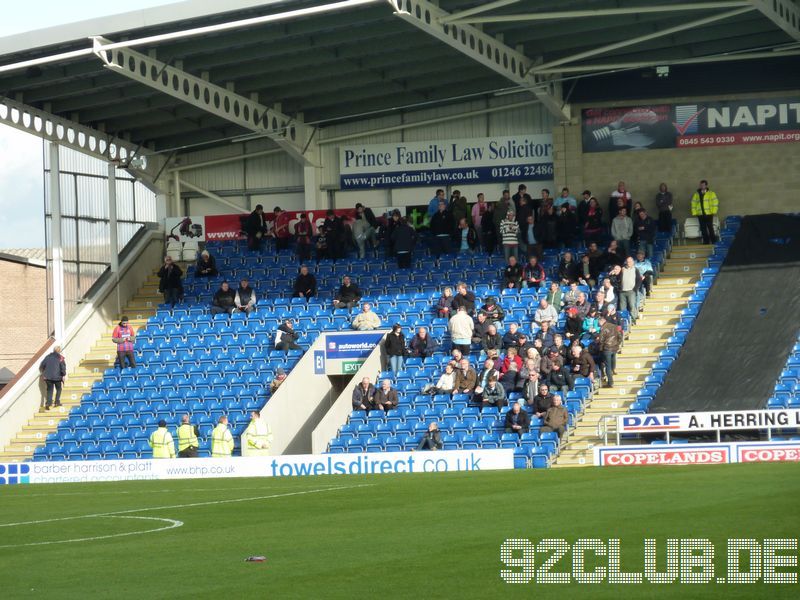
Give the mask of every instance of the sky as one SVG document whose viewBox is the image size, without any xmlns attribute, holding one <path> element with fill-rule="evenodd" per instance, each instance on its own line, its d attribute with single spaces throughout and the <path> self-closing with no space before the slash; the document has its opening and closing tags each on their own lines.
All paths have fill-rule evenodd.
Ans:
<svg viewBox="0 0 800 600">
<path fill-rule="evenodd" d="M 19 248 L 44 247 L 42 139 L 0 124 L 0 248 Z M 3 2 L 3 16 L 0 20 L 0 37 L 105 16 L 173 3 L 176 0 L 131 0 L 123 4 L 99 0 L 33 0 L 29 2 Z"/>
</svg>

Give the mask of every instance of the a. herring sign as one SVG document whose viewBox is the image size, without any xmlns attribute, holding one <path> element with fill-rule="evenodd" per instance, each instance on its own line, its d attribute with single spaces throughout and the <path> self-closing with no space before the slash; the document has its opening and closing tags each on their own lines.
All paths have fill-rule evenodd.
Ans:
<svg viewBox="0 0 800 600">
<path fill-rule="evenodd" d="M 344 146 L 340 148 L 340 189 L 365 189 L 439 186 L 491 182 L 551 180 L 553 176 L 552 134 L 521 135 L 511 136 L 394 143 L 370 145 Z"/>
</svg>

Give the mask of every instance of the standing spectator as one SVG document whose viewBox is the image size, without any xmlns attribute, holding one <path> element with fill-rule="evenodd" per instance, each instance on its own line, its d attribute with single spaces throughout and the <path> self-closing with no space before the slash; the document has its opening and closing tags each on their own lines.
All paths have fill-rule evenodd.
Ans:
<svg viewBox="0 0 800 600">
<path fill-rule="evenodd" d="M 610 194 L 609 201 L 609 221 L 613 220 L 617 215 L 620 207 L 626 208 L 628 214 L 630 214 L 632 206 L 632 197 L 630 193 L 627 189 L 624 181 L 619 181 L 618 184 L 617 189 Z"/>
<path fill-rule="evenodd" d="M 448 208 L 454 225 L 458 225 L 462 218 L 466 220 L 468 210 L 466 197 L 462 196 L 459 190 L 453 190 Z"/>
<path fill-rule="evenodd" d="M 264 214 L 262 205 L 258 204 L 253 212 L 246 219 L 244 225 L 244 230 L 247 235 L 248 250 L 260 250 L 263 237 L 267 232 L 268 228 Z"/>
<path fill-rule="evenodd" d="M 637 235 L 638 243 L 638 249 L 645 250 L 647 258 L 652 258 L 653 254 L 657 227 L 655 222 L 647 215 L 646 211 L 643 207 L 638 213 L 634 223 L 634 228 Z"/>
<path fill-rule="evenodd" d="M 471 395 L 475 390 L 477 383 L 477 372 L 472 368 L 468 359 L 464 358 L 458 363 L 458 368 L 455 373 L 455 385 L 453 393 L 467 394 Z"/>
<path fill-rule="evenodd" d="M 624 267 L 621 271 L 621 288 L 619 302 L 619 310 L 629 310 L 634 325 L 638 318 L 638 303 L 637 298 L 640 285 L 640 276 L 636 268 L 632 257 L 628 257 Z"/>
<path fill-rule="evenodd" d="M 40 412 L 50 410 L 51 406 L 60 407 L 63 383 L 66 375 L 66 365 L 64 357 L 61 353 L 61 346 L 55 346 L 52 352 L 45 357 L 39 365 L 39 369 L 42 379 L 46 385 L 46 399 L 40 408 Z M 55 403 L 53 403 L 53 393 L 55 389 Z"/>
<path fill-rule="evenodd" d="M 515 402 L 513 405 L 511 410 L 506 413 L 504 428 L 506 433 L 516 433 L 521 436 L 521 434 L 529 432 L 530 420 L 527 411 L 522 411 L 519 402 Z"/>
<path fill-rule="evenodd" d="M 350 276 L 344 276 L 342 282 L 343 282 L 333 300 L 333 305 L 335 309 L 343 308 L 349 310 L 351 310 L 360 300 L 362 296 L 361 290 L 352 282 Z"/>
<path fill-rule="evenodd" d="M 533 397 L 532 402 L 530 399 L 528 402 L 532 407 L 533 412 L 535 416 L 541 419 L 553 404 L 553 397 L 550 393 L 548 384 L 543 382 L 539 384 L 538 394 Z"/>
<path fill-rule="evenodd" d="M 467 289 L 467 284 L 463 282 L 459 282 L 457 285 L 457 293 L 453 299 L 452 306 L 452 311 L 456 311 L 463 306 L 468 315 L 472 315 L 475 311 L 475 294 Z"/>
<path fill-rule="evenodd" d="M 240 285 L 236 293 L 235 300 L 236 309 L 248 315 L 254 311 L 257 301 L 257 296 L 255 290 L 249 286 L 249 281 L 245 277 L 240 281 Z"/>
<path fill-rule="evenodd" d="M 334 260 L 345 257 L 347 251 L 346 239 L 344 224 L 340 218 L 336 216 L 332 209 L 328 209 L 324 223 L 326 230 L 327 248 L 328 256 Z"/>
<path fill-rule="evenodd" d="M 459 306 L 455 314 L 450 320 L 448 326 L 452 341 L 454 347 L 460 350 L 464 356 L 469 355 L 474 325 L 473 319 L 467 313 L 465 307 Z"/>
<path fill-rule="evenodd" d="M 544 187 L 541 191 L 541 198 L 535 203 L 537 211 L 537 217 L 540 217 L 547 212 L 550 207 L 554 207 L 554 199 L 550 195 L 550 190 Z"/>
<path fill-rule="evenodd" d="M 400 324 L 393 324 L 391 332 L 385 337 L 385 350 L 388 357 L 390 369 L 395 373 L 403 370 L 405 366 L 406 340 Z"/>
<path fill-rule="evenodd" d="M 400 224 L 402 215 L 398 209 L 394 209 L 390 214 L 385 228 L 384 239 L 386 247 L 386 252 L 387 256 L 395 256 L 395 242 L 393 236 L 395 230 Z"/>
<path fill-rule="evenodd" d="M 366 254 L 366 245 L 370 244 L 370 249 L 374 249 L 377 243 L 375 227 L 373 223 L 378 224 L 371 209 L 365 209 L 359 202 L 356 206 L 356 212 L 355 219 L 352 225 L 352 232 L 355 239 L 358 250 L 358 256 L 363 259 Z M 367 215 L 366 210 L 372 215 L 372 223 Z"/>
<path fill-rule="evenodd" d="M 306 213 L 301 213 L 299 220 L 294 227 L 294 233 L 296 242 L 298 258 L 301 263 L 310 260 L 312 243 L 313 229 L 312 225 Z"/>
<path fill-rule="evenodd" d="M 376 329 L 381 326 L 381 319 L 374 311 L 373 313 L 371 304 L 367 302 L 362 305 L 362 312 L 355 317 L 352 322 L 352 328 L 359 331 L 367 331 Z"/>
<path fill-rule="evenodd" d="M 498 303 L 494 296 L 488 296 L 485 301 L 485 304 L 481 307 L 480 312 L 484 313 L 489 321 L 498 329 L 502 328 L 502 325 L 505 315 L 503 308 Z"/>
<path fill-rule="evenodd" d="M 285 371 L 281 366 L 276 369 L 275 375 L 270 384 L 270 394 L 273 395 L 287 378 L 287 375 Z"/>
<path fill-rule="evenodd" d="M 561 193 L 561 194 L 554 202 L 554 206 L 560 210 L 562 206 L 566 206 L 572 212 L 577 209 L 577 202 L 575 198 L 571 195 L 569 190 L 567 187 L 563 187 Z"/>
<path fill-rule="evenodd" d="M 477 201 L 472 207 L 471 212 L 472 224 L 479 238 L 479 242 L 483 243 L 482 228 L 482 221 L 483 217 L 487 211 L 488 207 L 483 193 L 477 193 Z"/>
<path fill-rule="evenodd" d="M 212 300 L 211 311 L 212 316 L 220 314 L 232 314 L 236 308 L 236 294 L 230 287 L 228 281 L 223 281 L 220 286 L 220 287 L 215 293 Z"/>
<path fill-rule="evenodd" d="M 538 229 L 536 237 L 541 246 L 546 249 L 554 249 L 558 247 L 558 225 L 557 216 L 553 205 L 543 206 L 541 210 L 541 215 L 538 221 Z"/>
<path fill-rule="evenodd" d="M 315 246 L 317 263 L 329 257 L 328 248 L 328 238 L 329 234 L 327 228 L 323 223 L 318 230 L 317 240 Z"/>
<path fill-rule="evenodd" d="M 487 386 L 490 378 L 494 378 L 496 380 L 500 377 L 500 373 L 495 367 L 495 361 L 488 357 L 484 362 L 484 367 L 477 376 L 475 389 L 472 400 L 477 403 L 481 403 L 483 391 Z"/>
<path fill-rule="evenodd" d="M 536 238 L 536 229 L 535 220 L 533 214 L 527 216 L 524 226 L 523 225 L 520 235 L 523 240 L 523 246 L 528 257 L 538 257 L 541 253 L 541 247 Z"/>
<path fill-rule="evenodd" d="M 494 204 L 487 204 L 486 208 L 481 219 L 479 228 L 481 240 L 484 250 L 487 254 L 492 255 L 497 245 L 497 232 L 494 219 L 495 209 Z"/>
<path fill-rule="evenodd" d="M 672 218 L 673 202 L 672 193 L 669 191 L 666 183 L 661 183 L 659 187 L 659 191 L 656 195 L 655 200 L 658 213 L 658 231 L 666 233 L 672 233 Z"/>
<path fill-rule="evenodd" d="M 498 241 L 502 244 L 502 233 L 500 225 L 502 221 L 506 219 L 509 211 L 515 212 L 515 208 L 514 203 L 510 197 L 508 190 L 503 190 L 501 199 L 495 204 L 493 217 L 494 221 L 494 228 L 498 237 Z"/>
<path fill-rule="evenodd" d="M 573 240 L 575 233 L 577 221 L 574 213 L 567 203 L 560 205 L 556 225 L 558 243 L 561 248 L 568 248 L 572 246 Z"/>
<path fill-rule="evenodd" d="M 623 251 L 627 255 L 630 249 L 630 240 L 634 232 L 632 219 L 627 216 L 627 209 L 624 207 L 619 207 L 617 214 L 611 224 L 611 234 L 614 240 L 616 240 L 618 245 Z"/>
<path fill-rule="evenodd" d="M 641 308 L 645 296 L 649 297 L 650 296 L 653 284 L 656 275 L 651 261 L 645 256 L 645 252 L 643 250 L 639 250 L 637 254 L 637 259 L 635 263 L 636 268 L 641 278 L 641 283 L 638 296 L 638 303 Z"/>
<path fill-rule="evenodd" d="M 203 250 L 200 255 L 196 263 L 195 270 L 195 277 L 215 277 L 219 275 L 215 260 L 207 250 Z"/>
<path fill-rule="evenodd" d="M 409 352 L 410 356 L 420 358 L 427 358 L 433 355 L 437 347 L 436 341 L 430 336 L 426 327 L 419 327 L 415 335 L 414 335 L 409 343 Z"/>
<path fill-rule="evenodd" d="M 212 458 L 230 458 L 234 448 L 234 442 L 232 434 L 228 427 L 228 418 L 224 415 L 219 417 L 218 424 L 212 431 L 211 450 L 211 454 Z"/>
<path fill-rule="evenodd" d="M 519 184 L 517 193 L 512 196 L 512 200 L 514 203 L 515 207 L 517 207 L 524 196 L 527 195 L 527 186 L 524 184 Z"/>
<path fill-rule="evenodd" d="M 369 377 L 364 377 L 358 385 L 354 389 L 352 395 L 352 404 L 353 410 L 361 410 L 368 411 L 375 408 L 374 399 L 376 391 L 375 386 L 370 383 Z"/>
<path fill-rule="evenodd" d="M 437 211 L 432 217 L 430 221 L 430 230 L 433 237 L 432 252 L 437 259 L 443 254 L 448 254 L 450 251 L 450 239 L 453 233 L 452 218 L 447 211 L 446 205 L 444 200 L 439 202 Z"/>
<path fill-rule="evenodd" d="M 622 266 L 626 257 L 625 253 L 619 248 L 619 243 L 615 240 L 611 240 L 606 249 L 602 254 L 601 264 L 603 269 L 609 269 L 615 266 Z"/>
<path fill-rule="evenodd" d="M 524 277 L 526 286 L 530 288 L 538 288 L 542 286 L 546 280 L 546 275 L 543 267 L 540 265 L 536 256 L 530 256 L 528 263 L 524 270 Z"/>
<path fill-rule="evenodd" d="M 578 281 L 580 273 L 580 268 L 578 264 L 575 260 L 572 252 L 567 251 L 563 255 L 558 268 L 558 277 L 562 285 L 567 285 Z"/>
<path fill-rule="evenodd" d="M 162 419 L 158 423 L 158 429 L 152 433 L 148 440 L 148 444 L 153 449 L 153 458 L 175 458 L 175 449 L 174 440 L 170 432 L 168 431 L 166 421 Z"/>
<path fill-rule="evenodd" d="M 445 287 L 441 296 L 437 304 L 437 313 L 439 317 L 448 318 L 452 315 L 452 310 L 453 296 L 451 287 Z"/>
<path fill-rule="evenodd" d="M 376 391 L 373 397 L 373 404 L 376 409 L 384 411 L 388 411 L 397 408 L 398 404 L 398 395 L 396 390 L 391 385 L 391 381 L 388 379 L 382 379 L 381 386 Z"/>
<path fill-rule="evenodd" d="M 307 265 L 301 265 L 297 276 L 293 285 L 293 297 L 305 298 L 307 300 L 317 295 L 317 282 L 315 276 L 309 272 Z"/>
<path fill-rule="evenodd" d="M 159 286 L 159 293 L 164 294 L 164 304 L 170 304 L 173 309 L 175 305 L 183 296 L 183 288 L 181 278 L 183 273 L 179 266 L 175 264 L 170 256 L 164 257 L 164 264 L 160 269 L 157 275 L 160 279 Z"/>
<path fill-rule="evenodd" d="M 441 189 L 437 189 L 433 198 L 429 201 L 428 210 L 427 212 L 429 219 L 432 219 L 435 214 L 438 210 L 439 204 L 445 202 L 445 190 Z"/>
<path fill-rule="evenodd" d="M 441 450 L 443 447 L 443 443 L 441 439 L 441 435 L 437 423 L 433 422 L 428 426 L 428 430 L 423 436 L 416 449 L 418 451 L 426 451 L 424 450 L 432 451 Z"/>
<path fill-rule="evenodd" d="M 276 206 L 273 212 L 274 216 L 273 227 L 269 235 L 275 239 L 276 247 L 277 251 L 289 249 L 291 238 L 291 234 L 289 228 L 289 214 L 283 211 L 280 207 Z"/>
<path fill-rule="evenodd" d="M 519 289 L 521 286 L 523 274 L 522 266 L 518 264 L 516 256 L 512 255 L 508 257 L 508 263 L 503 272 L 503 279 L 505 287 L 509 289 Z"/>
<path fill-rule="evenodd" d="M 709 189 L 707 180 L 704 179 L 700 181 L 699 187 L 693 195 L 691 201 L 691 210 L 692 216 L 697 216 L 704 244 L 715 244 L 717 240 L 713 225 L 714 216 L 717 215 L 719 202 L 716 193 Z"/>
<path fill-rule="evenodd" d="M 416 233 L 413 227 L 409 223 L 406 217 L 401 217 L 396 223 L 391 234 L 391 240 L 397 260 L 398 269 L 407 269 L 411 267 L 416 240 Z"/>
<path fill-rule="evenodd" d="M 578 203 L 576 213 L 577 213 L 578 227 L 582 230 L 586 221 L 586 217 L 588 210 L 591 197 L 591 190 L 584 190 L 582 194 L 582 199 Z"/>
<path fill-rule="evenodd" d="M 136 368 L 134 353 L 135 333 L 129 323 L 127 316 L 123 316 L 117 326 L 112 333 L 112 340 L 117 346 L 117 357 L 120 369 L 124 369 L 127 361 L 129 367 Z"/>
<path fill-rule="evenodd" d="M 520 253 L 525 253 L 527 250 L 526 236 L 525 232 L 528 221 L 528 217 L 533 217 L 533 211 L 531 203 L 531 198 L 527 193 L 519 200 L 515 210 L 516 219 L 519 226 L 519 232 L 518 236 L 519 240 L 519 249 Z"/>
<path fill-rule="evenodd" d="M 606 387 L 613 387 L 614 383 L 613 376 L 616 370 L 616 356 L 622 341 L 622 335 L 618 327 L 607 320 L 605 316 L 600 315 L 598 320 L 600 328 L 599 334 L 598 347 L 602 357 L 601 371 L 605 372 L 605 376 L 607 383 Z"/>
<path fill-rule="evenodd" d="M 300 335 L 294 328 L 292 319 L 286 319 L 283 324 L 281 324 L 276 332 L 275 339 L 275 349 L 281 351 L 287 352 L 290 350 L 299 350 L 303 349 L 296 343 Z"/>
<path fill-rule="evenodd" d="M 486 321 L 489 325 L 484 336 L 481 338 L 481 348 L 486 352 L 493 350 L 499 351 L 503 346 L 503 337 L 499 334 L 495 325 L 487 320 Z M 481 313 L 485 317 L 485 313 Z"/>
<path fill-rule="evenodd" d="M 481 396 L 482 408 L 493 407 L 500 409 L 507 404 L 507 397 L 504 386 L 494 377 L 490 377 L 487 382 L 487 384 L 483 389 Z"/>
<path fill-rule="evenodd" d="M 505 218 L 500 221 L 499 228 L 500 236 L 504 254 L 506 261 L 511 255 L 518 259 L 519 229 L 519 225 L 516 219 L 515 214 L 513 209 L 509 209 Z"/>
<path fill-rule="evenodd" d="M 184 414 L 181 419 L 181 424 L 176 430 L 176 435 L 178 442 L 178 458 L 197 458 L 199 446 L 198 437 L 200 436 L 198 427 L 190 422 L 190 415 Z"/>
<path fill-rule="evenodd" d="M 614 304 L 618 303 L 618 300 L 621 289 L 622 266 L 618 265 L 614 265 L 609 271 L 607 277 L 603 280 L 602 289 L 605 293 L 607 302 Z"/>
<path fill-rule="evenodd" d="M 547 299 L 544 298 L 540 300 L 539 307 L 534 314 L 534 322 L 540 325 L 544 322 L 548 321 L 555 324 L 558 320 L 558 311 L 551 305 L 550 305 Z M 560 303 L 560 288 L 559 290 L 558 300 Z"/>
<path fill-rule="evenodd" d="M 459 219 L 455 236 L 459 255 L 460 254 L 470 254 L 474 252 L 478 245 L 478 236 L 473 226 L 468 224 L 466 217 Z"/>
<path fill-rule="evenodd" d="M 556 431 L 560 439 L 563 437 L 569 422 L 569 415 L 567 410 L 562 404 L 562 397 L 557 394 L 553 396 L 553 404 L 544 415 L 543 420 L 543 424 L 539 431 L 542 433 Z"/>
<path fill-rule="evenodd" d="M 583 235 L 585 243 L 589 244 L 590 242 L 599 243 L 603 232 L 603 224 L 602 226 L 603 213 L 596 198 L 592 196 L 589 201 L 583 228 Z"/>
</svg>

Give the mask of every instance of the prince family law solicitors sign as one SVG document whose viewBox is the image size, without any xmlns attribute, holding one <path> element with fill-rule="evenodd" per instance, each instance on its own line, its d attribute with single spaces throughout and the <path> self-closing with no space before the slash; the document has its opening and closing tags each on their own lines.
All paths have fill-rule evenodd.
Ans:
<svg viewBox="0 0 800 600">
<path fill-rule="evenodd" d="M 340 148 L 340 189 L 369 189 L 407 187 L 423 187 L 492 182 L 506 182 L 512 180 L 551 180 L 553 175 L 552 137 L 549 133 L 516 136 L 391 143 L 372 145 L 344 146 Z"/>
<path fill-rule="evenodd" d="M 800 98 L 768 98 L 766 99 L 711 102 L 700 101 L 681 104 L 665 104 L 583 109 L 582 114 L 583 152 L 601 152 L 618 150 L 680 148 L 771 143 L 788 143 L 800 141 Z"/>
</svg>

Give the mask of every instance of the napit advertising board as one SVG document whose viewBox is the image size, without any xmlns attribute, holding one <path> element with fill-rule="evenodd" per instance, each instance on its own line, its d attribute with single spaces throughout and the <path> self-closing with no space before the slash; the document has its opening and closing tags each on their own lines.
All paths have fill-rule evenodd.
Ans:
<svg viewBox="0 0 800 600">
<path fill-rule="evenodd" d="M 659 413 L 635 415 L 629 414 L 617 416 L 617 430 L 621 433 L 639 433 L 652 432 L 657 433 L 726 430 L 743 430 L 784 427 L 800 427 L 800 410 L 796 409 L 783 410 L 719 411 L 687 413 Z"/>
<path fill-rule="evenodd" d="M 680 148 L 752 144 L 800 142 L 800 98 L 762 98 L 714 102 L 701 100 L 679 104 L 665 104 L 583 109 L 582 114 L 583 152 L 601 152 L 618 150 Z"/>
<path fill-rule="evenodd" d="M 796 441 L 778 442 L 753 442 L 706 444 L 680 444 L 609 446 L 594 448 L 594 464 L 600 466 L 647 466 L 670 465 L 714 464 L 757 462 L 800 462 L 800 442 Z"/>
<path fill-rule="evenodd" d="M 340 147 L 340 186 L 342 190 L 438 186 L 494 182 L 506 182 L 512 180 L 547 181 L 553 178 L 552 134 L 521 134 L 514 136 L 439 140 L 344 146 Z"/>
<path fill-rule="evenodd" d="M 256 477 L 285 477 L 317 475 L 404 473 L 421 473 L 513 469 L 513 451 L 509 449 L 476 450 L 307 455 L 266 457 L 201 458 L 187 459 L 151 459 L 108 461 L 67 461 L 0 464 L 0 485 L 76 482 Z"/>
</svg>

